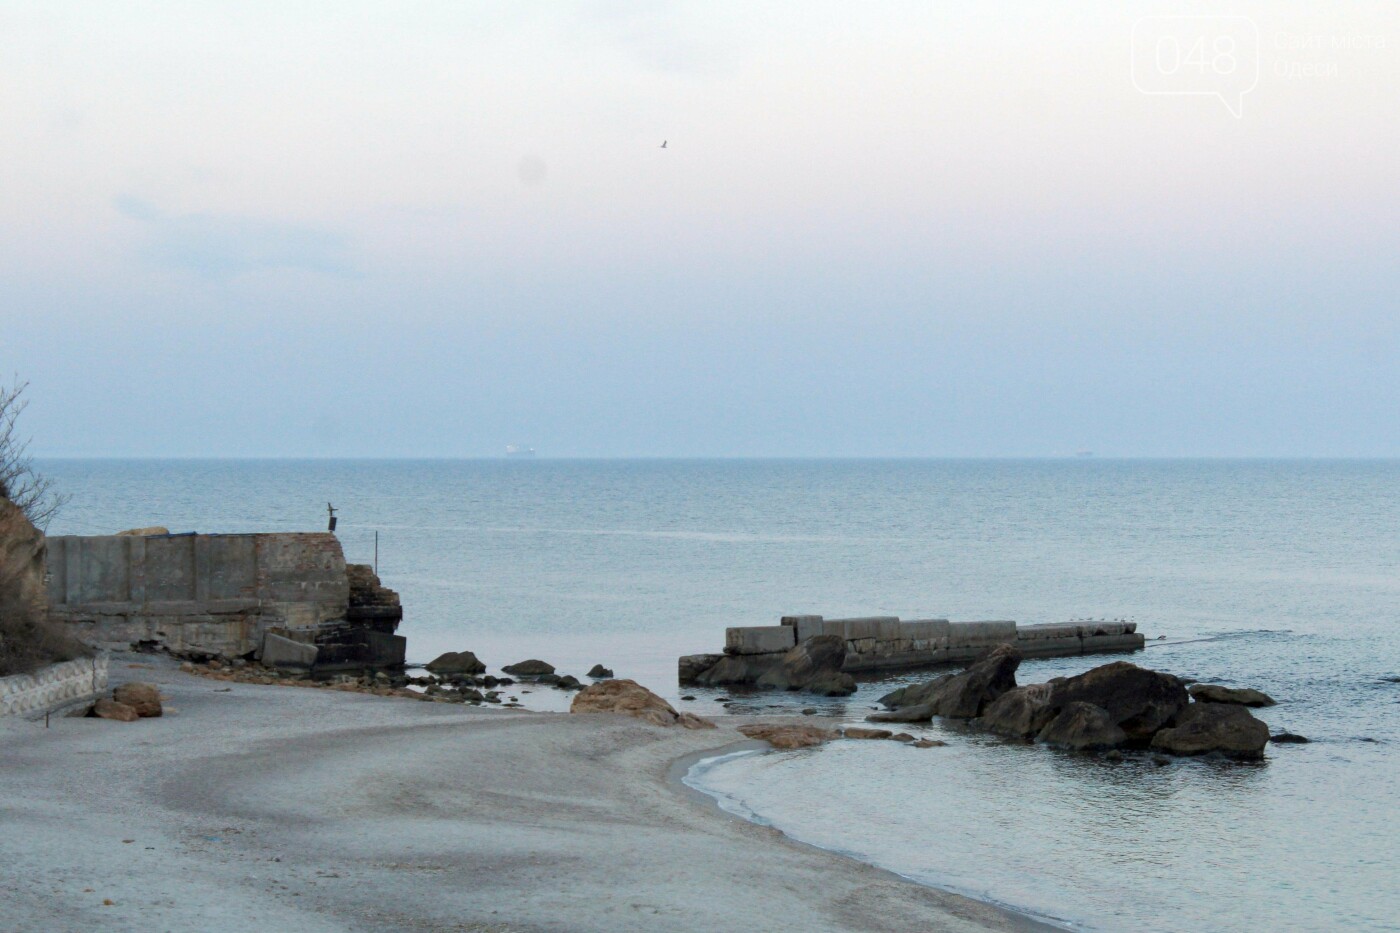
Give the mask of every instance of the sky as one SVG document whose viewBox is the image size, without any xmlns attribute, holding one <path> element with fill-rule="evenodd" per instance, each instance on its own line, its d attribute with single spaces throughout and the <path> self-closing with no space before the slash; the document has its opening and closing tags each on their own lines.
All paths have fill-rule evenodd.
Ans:
<svg viewBox="0 0 1400 933">
<path fill-rule="evenodd" d="M 0 374 L 30 382 L 24 426 L 39 457 L 496 457 L 511 443 L 554 457 L 1014 457 L 1025 456 L 1400 456 L 1400 3 L 1364 2 L 986 2 L 354 2 L 133 3 L 0 0 Z"/>
</svg>

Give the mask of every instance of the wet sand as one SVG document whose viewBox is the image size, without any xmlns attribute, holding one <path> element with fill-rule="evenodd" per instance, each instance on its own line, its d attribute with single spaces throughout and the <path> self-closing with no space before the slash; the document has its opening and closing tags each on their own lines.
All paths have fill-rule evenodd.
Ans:
<svg viewBox="0 0 1400 933">
<path fill-rule="evenodd" d="M 130 724 L 57 717 L 50 724 L 0 719 L 0 929 L 9 930 L 741 930 L 1032 930 L 1043 926 L 995 907 L 925 887 L 726 815 L 677 780 L 688 762 L 746 740 L 733 729 L 748 718 L 723 717 L 717 730 L 660 729 L 623 717 L 501 711 L 310 689 L 229 684 L 181 673 L 168 661 L 123 655 L 113 659 L 113 678 L 157 681 L 168 698 L 169 716 Z"/>
</svg>

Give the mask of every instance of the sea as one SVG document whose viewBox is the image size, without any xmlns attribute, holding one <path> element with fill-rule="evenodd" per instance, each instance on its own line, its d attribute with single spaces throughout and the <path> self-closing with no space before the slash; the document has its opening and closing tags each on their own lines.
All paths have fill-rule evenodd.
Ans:
<svg viewBox="0 0 1400 933">
<path fill-rule="evenodd" d="M 846 741 L 804 751 L 745 752 L 701 762 L 686 779 L 731 812 L 914 880 L 1004 905 L 1067 929 L 1140 931 L 1400 930 L 1400 462 L 1301 460 L 570 460 L 516 458 L 460 461 L 49 460 L 38 465 L 71 500 L 49 528 L 50 534 L 101 534 L 149 524 L 205 533 L 323 530 L 332 504 L 348 560 L 376 564 L 385 584 L 401 592 L 410 660 L 422 663 L 447 650 L 472 650 L 493 668 L 536 657 L 578 676 L 598 662 L 705 716 L 815 709 L 817 722 L 859 723 L 893 687 L 931 676 L 917 671 L 864 682 L 853 697 L 836 699 L 677 687 L 676 657 L 721 649 L 725 626 L 775 624 L 782 614 L 1056 622 L 1074 619 L 1133 619 L 1149 641 L 1133 662 L 1203 681 L 1262 689 L 1279 704 L 1256 712 L 1272 729 L 1306 735 L 1309 744 L 1270 745 L 1261 763 L 1128 755 L 1121 761 L 999 740 L 942 722 L 918 730 L 949 744 L 921 750 L 890 742 Z M 1081 672 L 1112 657 L 1025 661 L 1019 683 Z M 517 685 L 527 708 L 565 709 L 566 693 Z"/>
</svg>

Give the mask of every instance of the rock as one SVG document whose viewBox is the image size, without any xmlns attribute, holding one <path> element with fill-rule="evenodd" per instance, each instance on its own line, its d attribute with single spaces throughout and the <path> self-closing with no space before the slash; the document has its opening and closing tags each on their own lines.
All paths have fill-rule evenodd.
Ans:
<svg viewBox="0 0 1400 933">
<path fill-rule="evenodd" d="M 948 673 L 921 684 L 907 685 L 881 697 L 877 702 L 891 710 L 903 707 L 920 705 L 927 702 L 932 694 L 939 686 L 953 677 L 955 673 Z"/>
<path fill-rule="evenodd" d="M 1034 684 L 1016 688 L 1005 693 L 987 705 L 975 725 L 1003 736 L 1018 738 L 1028 738 L 1038 735 L 1055 716 L 1058 711 L 1050 703 L 1054 688 L 1052 684 Z"/>
<path fill-rule="evenodd" d="M 1114 749 L 1107 752 L 1104 756 L 1105 761 L 1120 762 L 1124 760 L 1124 755 L 1119 751 Z"/>
<path fill-rule="evenodd" d="M 758 685 L 789 690 L 801 690 L 820 676 L 840 671 L 845 659 L 846 647 L 844 639 L 834 635 L 820 635 L 808 639 L 785 652 L 777 665 L 762 675 L 757 681 Z"/>
<path fill-rule="evenodd" d="M 655 725 L 666 727 L 678 725 L 690 729 L 715 728 L 714 723 L 689 713 L 679 713 L 662 698 L 633 681 L 626 679 L 610 679 L 584 687 L 575 697 L 571 705 L 570 714 L 614 713 L 633 716 Z"/>
<path fill-rule="evenodd" d="M 1230 703 L 1256 708 L 1276 705 L 1276 701 L 1263 692 L 1248 688 L 1233 688 L 1210 684 L 1194 684 L 1188 688 L 1188 694 L 1194 699 L 1201 702 Z"/>
<path fill-rule="evenodd" d="M 549 685 L 556 685 L 560 684 L 563 678 L 555 673 L 544 673 L 539 675 L 535 678 L 538 683 Z"/>
<path fill-rule="evenodd" d="M 818 696 L 831 697 L 850 696 L 856 692 L 857 684 L 851 675 L 838 671 L 830 671 L 820 674 L 806 685 L 806 691 Z"/>
<path fill-rule="evenodd" d="M 1145 669 L 1128 662 L 1119 661 L 1098 667 L 1055 684 L 1050 703 L 1056 710 L 1062 710 L 1074 702 L 1085 702 L 1105 710 L 1113 721 L 1126 733 L 1129 741 L 1146 743 L 1152 735 L 1186 707 L 1190 700 L 1184 687 L 1172 676 Z"/>
<path fill-rule="evenodd" d="M 784 749 L 796 749 L 816 746 L 840 737 L 834 730 L 809 725 L 756 723 L 740 726 L 738 731 L 751 738 L 766 741 L 775 748 Z"/>
<path fill-rule="evenodd" d="M 696 697 L 692 695 L 684 695 L 679 698 L 683 701 L 695 701 Z"/>
<path fill-rule="evenodd" d="M 915 737 L 907 732 L 901 732 L 890 736 L 891 740 L 906 743 L 915 741 Z"/>
<path fill-rule="evenodd" d="M 911 743 L 911 747 L 926 749 L 924 748 L 946 747 L 947 743 L 939 740 L 921 739 Z"/>
<path fill-rule="evenodd" d="M 801 710 L 802 715 L 815 715 L 820 711 L 815 708 L 805 708 Z"/>
<path fill-rule="evenodd" d="M 556 671 L 554 666 L 546 662 L 536 659 L 530 659 L 515 664 L 503 667 L 503 671 L 509 674 L 520 676 L 536 676 L 552 674 Z"/>
<path fill-rule="evenodd" d="M 703 686 L 713 686 L 754 684 L 771 669 L 780 663 L 782 655 L 735 655 L 722 657 L 715 664 L 697 676 L 694 683 Z"/>
<path fill-rule="evenodd" d="M 133 722 L 140 718 L 136 710 L 127 705 L 108 698 L 101 698 L 93 705 L 93 715 L 99 718 L 123 722 Z"/>
<path fill-rule="evenodd" d="M 425 665 L 426 669 L 435 674 L 481 674 L 486 671 L 486 667 L 472 651 L 463 651 L 461 652 L 447 652 Z"/>
<path fill-rule="evenodd" d="M 889 739 L 893 734 L 890 730 L 859 727 L 846 727 L 843 731 L 844 737 L 850 739 Z"/>
<path fill-rule="evenodd" d="M 1234 758 L 1259 760 L 1270 737 L 1267 725 L 1257 719 L 1241 704 L 1192 702 L 1177 718 L 1173 726 L 1158 731 L 1151 741 L 1152 749 L 1176 755 L 1197 755 L 1218 752 Z"/>
<path fill-rule="evenodd" d="M 572 675 L 565 675 L 558 679 L 555 685 L 560 689 L 568 690 L 579 689 L 583 686 L 578 679 Z"/>
<path fill-rule="evenodd" d="M 1015 672 L 1021 661 L 1021 653 L 1013 645 L 997 645 L 965 670 L 922 686 L 918 695 L 928 697 L 922 703 L 867 717 L 869 721 L 890 722 L 913 722 L 929 720 L 935 715 L 951 718 L 971 719 L 980 715 L 984 707 L 1008 691 L 1016 687 Z"/>
<path fill-rule="evenodd" d="M 678 683 L 683 686 L 697 684 L 699 676 L 720 662 L 724 655 L 720 654 L 700 654 L 680 657 L 678 663 Z"/>
<path fill-rule="evenodd" d="M 587 677 L 598 679 L 605 679 L 614 677 L 614 672 L 610 669 L 605 667 L 601 664 L 595 664 L 587 673 Z"/>
<path fill-rule="evenodd" d="M 458 688 L 458 693 L 464 702 L 470 702 L 479 703 L 483 701 L 484 697 L 483 693 L 475 688 L 470 687 Z M 429 688 L 430 692 L 433 688 Z"/>
<path fill-rule="evenodd" d="M 160 717 L 163 713 L 159 690 L 155 684 L 147 683 L 133 682 L 120 685 L 113 690 L 113 699 L 118 703 L 123 704 L 133 709 L 139 717 L 146 718 Z"/>
<path fill-rule="evenodd" d="M 151 527 L 137 528 L 117 532 L 115 536 L 120 537 L 133 537 L 156 536 L 169 535 L 170 533 L 168 528 L 164 526 L 149 526 Z"/>
<path fill-rule="evenodd" d="M 1039 741 L 1065 748 L 1080 750 L 1113 748 L 1126 742 L 1129 736 L 1114 720 L 1109 712 L 1093 704 L 1081 701 L 1072 701 L 1064 706 L 1037 736 Z"/>
<path fill-rule="evenodd" d="M 1305 744 L 1310 743 L 1310 739 L 1298 734 L 1283 732 L 1270 737 L 1270 741 L 1277 744 Z"/>
</svg>

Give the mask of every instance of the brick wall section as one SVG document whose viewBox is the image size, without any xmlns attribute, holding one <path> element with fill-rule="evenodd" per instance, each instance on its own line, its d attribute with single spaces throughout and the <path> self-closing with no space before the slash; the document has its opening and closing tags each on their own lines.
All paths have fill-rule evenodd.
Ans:
<svg viewBox="0 0 1400 933">
<path fill-rule="evenodd" d="M 294 533 L 288 534 L 49 537 L 47 565 L 50 618 L 71 626 L 78 637 L 95 644 L 121 648 L 142 641 L 157 642 L 178 650 L 199 650 L 232 655 L 243 654 L 259 646 L 264 629 L 310 630 L 345 616 L 350 591 L 340 542 L 329 533 Z"/>
</svg>

